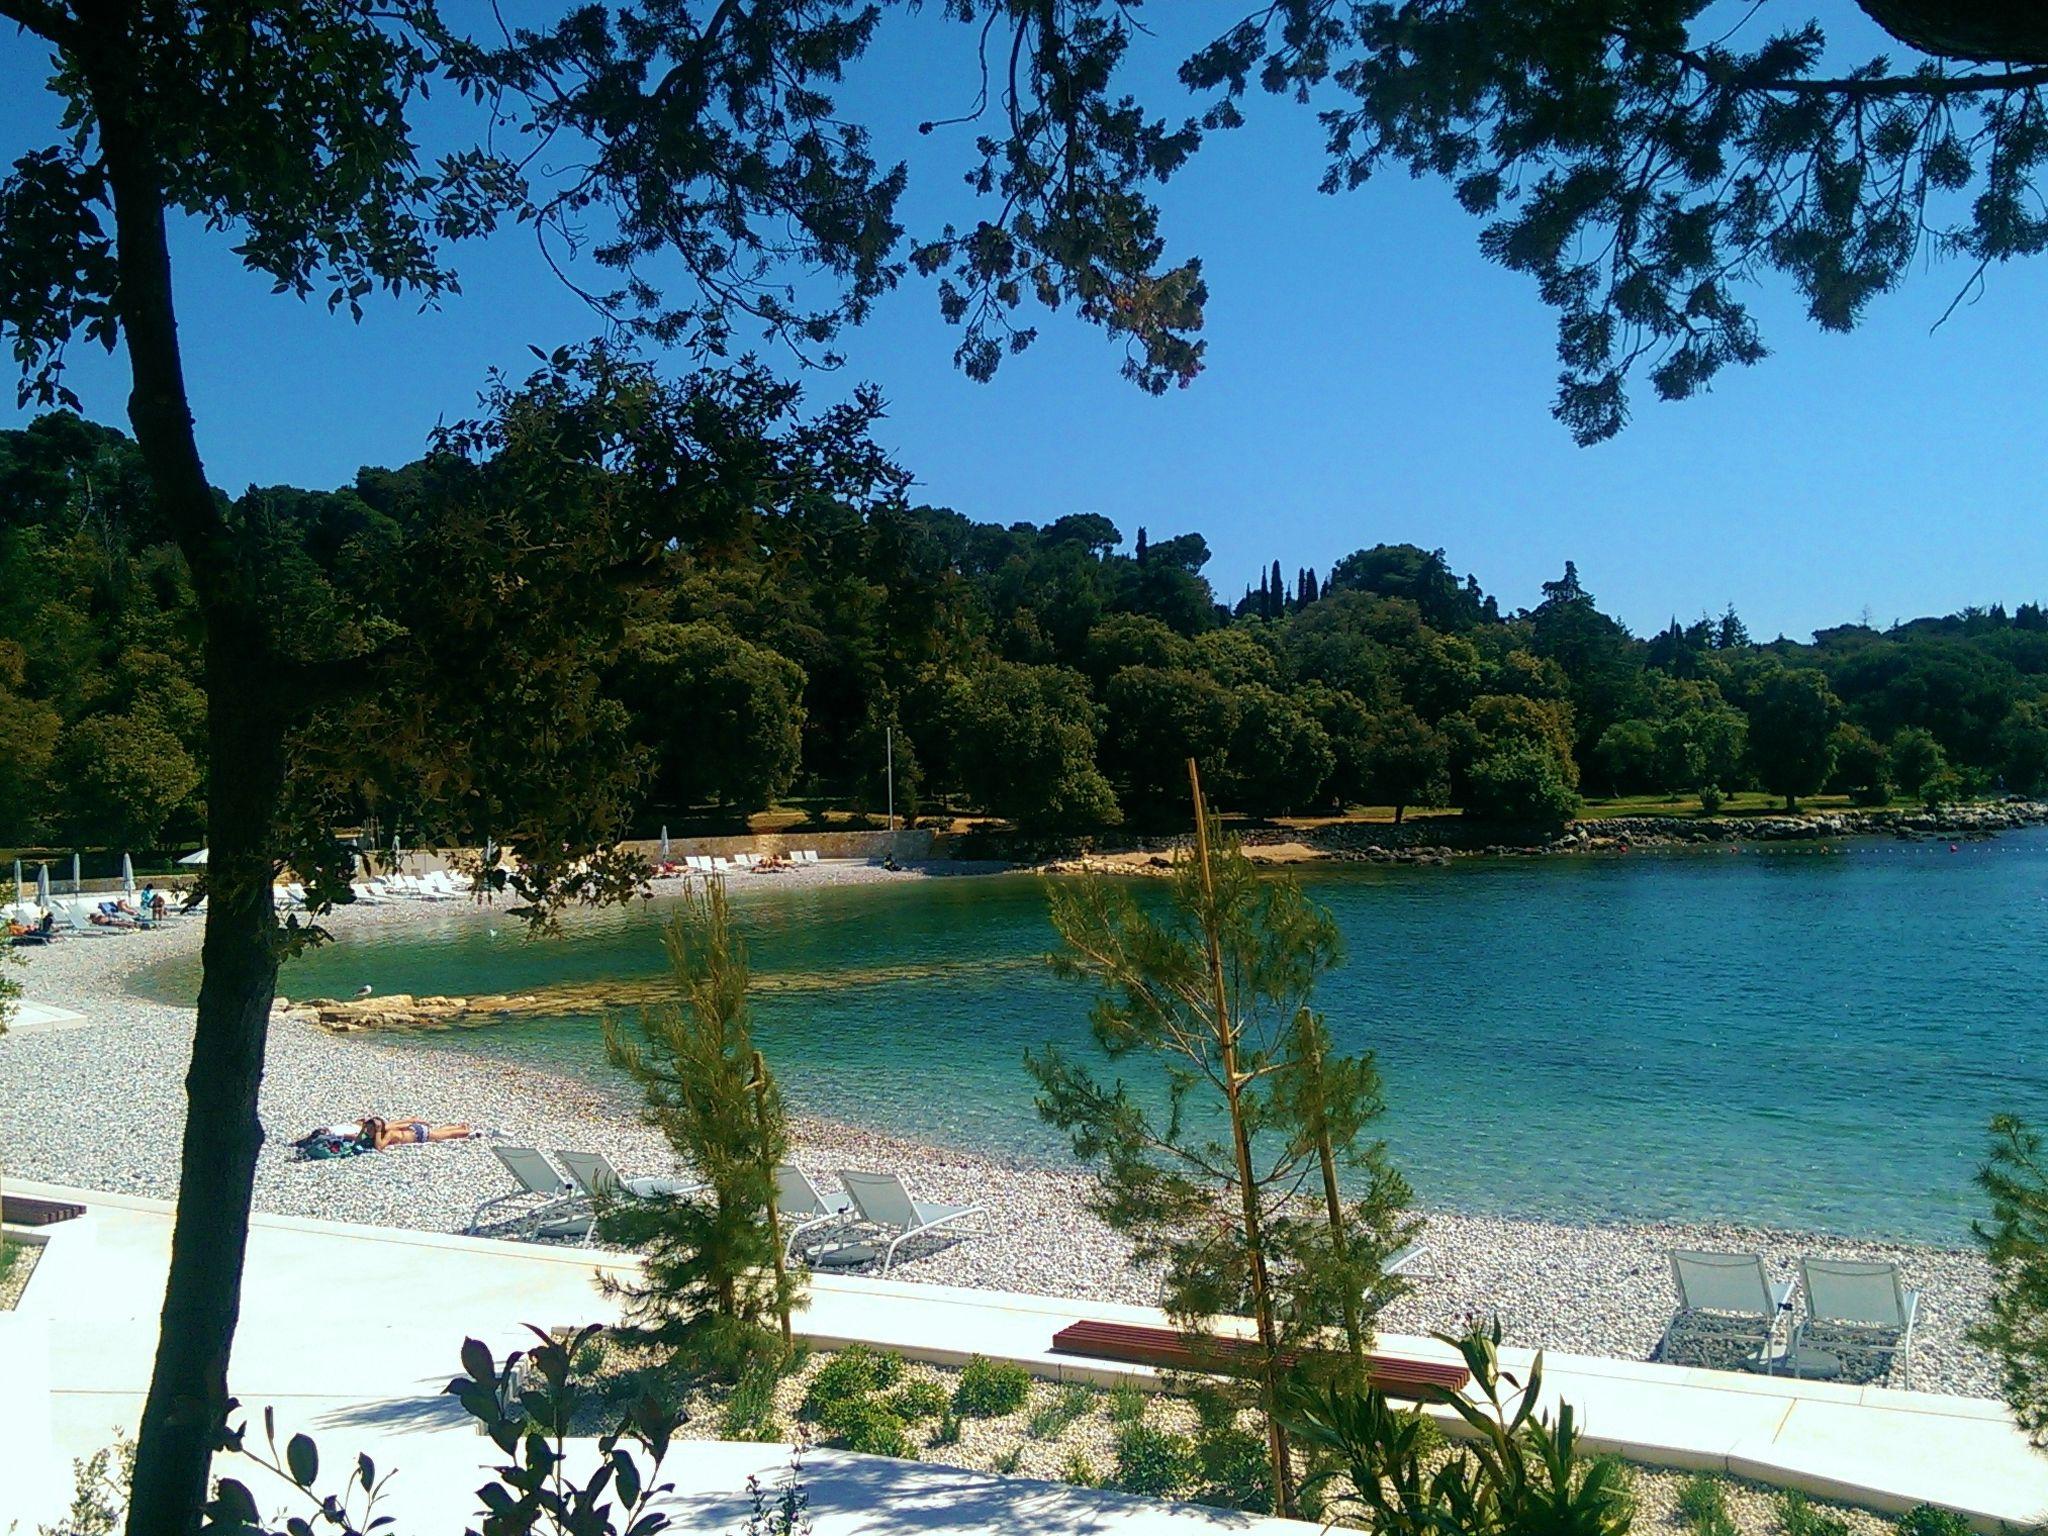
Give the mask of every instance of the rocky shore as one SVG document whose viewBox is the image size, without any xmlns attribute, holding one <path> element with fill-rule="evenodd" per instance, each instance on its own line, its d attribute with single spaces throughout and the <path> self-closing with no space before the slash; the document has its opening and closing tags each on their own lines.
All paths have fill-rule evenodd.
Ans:
<svg viewBox="0 0 2048 1536">
<path fill-rule="evenodd" d="M 519 1144 L 599 1150 L 629 1174 L 666 1168 L 667 1147 L 637 1120 L 630 1097 L 510 1063 L 345 1033 L 288 1014 L 274 1021 L 261 1109 L 268 1139 L 259 1161 L 255 1202 L 262 1211 L 443 1231 L 466 1229 L 478 1204 L 513 1188 L 484 1140 L 426 1146 L 331 1162 L 292 1162 L 287 1143 L 312 1126 L 374 1112 L 474 1123 Z M 1761 1252 L 1773 1274 L 1791 1277 L 1799 1254 L 1892 1258 L 1923 1299 L 1914 1355 L 1916 1388 L 1983 1396 L 1996 1393 L 1992 1363 L 1963 1337 L 1984 1306 L 1989 1274 L 1977 1253 L 1732 1226 L 1596 1223 L 1430 1212 L 1415 1292 L 1381 1318 L 1388 1331 L 1450 1330 L 1497 1311 L 1512 1342 L 1639 1360 L 1652 1355 L 1674 1302 L 1666 1254 L 1673 1246 Z M 75 1008 L 93 1021 L 80 1029 L 0 1037 L 0 1139 L 11 1175 L 163 1197 L 174 1195 L 192 1011 L 140 1000 L 127 989 L 129 974 L 199 940 L 199 921 L 178 918 L 163 931 L 65 942 L 32 952 L 18 973 L 30 998 Z M 905 1279 L 1141 1302 L 1156 1300 L 1156 1280 L 1130 1268 L 1127 1246 L 1088 1211 L 1091 1180 L 1073 1169 L 1025 1166 L 806 1116 L 797 1125 L 799 1159 L 828 1189 L 838 1168 L 897 1169 L 919 1198 L 986 1203 L 995 1214 L 989 1236 L 921 1249 L 895 1271 Z M 407 922 L 416 908 L 393 907 L 343 911 L 331 924 Z"/>
<path fill-rule="evenodd" d="M 1581 819 L 1553 832 L 1441 816 L 1399 823 L 1342 821 L 1301 827 L 1254 828 L 1241 835 L 1246 852 L 1258 863 L 1365 862 L 1383 864 L 1444 864 L 1457 857 L 1541 857 L 1720 844 L 1767 844 L 1879 837 L 1898 839 L 1980 838 L 2048 823 L 2048 801 L 2012 801 L 1917 811 L 1886 809 L 1738 816 L 1641 815 Z M 1092 849 L 1037 865 L 1044 873 L 1161 876 L 1170 872 L 1185 838 L 1153 838 L 1129 847 Z"/>
</svg>

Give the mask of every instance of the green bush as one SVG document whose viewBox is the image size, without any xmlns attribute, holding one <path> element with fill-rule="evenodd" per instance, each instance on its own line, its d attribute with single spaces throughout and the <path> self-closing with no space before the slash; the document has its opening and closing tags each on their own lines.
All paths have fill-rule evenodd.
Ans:
<svg viewBox="0 0 2048 1536">
<path fill-rule="evenodd" d="M 1917 1505 L 1899 1520 L 1897 1527 L 1898 1536 L 1971 1536 L 1972 1528 L 1967 1520 L 1956 1512 L 1928 1504 Z"/>
<path fill-rule="evenodd" d="M 1705 1473 L 1696 1473 L 1681 1486 L 1676 1499 L 1681 1522 L 1699 1536 L 1735 1536 L 1736 1528 L 1728 1505 L 1725 1485 L 1720 1479 Z"/>
<path fill-rule="evenodd" d="M 992 1470 L 1000 1475 L 1012 1475 L 1018 1471 L 1022 1462 L 1023 1448 L 1020 1443 L 998 1456 L 992 1461 Z"/>
<path fill-rule="evenodd" d="M 1194 1443 L 1186 1436 L 1138 1423 L 1128 1423 L 1118 1432 L 1115 1443 L 1116 1487 L 1128 1493 L 1156 1497 L 1176 1495 L 1194 1482 L 1201 1470 Z"/>
<path fill-rule="evenodd" d="M 1204 1486 L 1203 1502 L 1263 1513 L 1272 1511 L 1271 1464 L 1267 1442 L 1261 1434 L 1233 1424 L 1218 1424 L 1204 1429 L 1196 1438 L 1194 1447 Z"/>
<path fill-rule="evenodd" d="M 1778 1494 L 1777 1506 L 1781 1527 L 1786 1536 L 1848 1536 L 1848 1523 L 1839 1516 L 1818 1511 L 1804 1495 L 1790 1490 Z"/>
<path fill-rule="evenodd" d="M 1725 793 L 1720 786 L 1711 783 L 1700 786 L 1698 793 L 1702 811 L 1708 815 L 1719 814 L 1725 803 Z"/>
<path fill-rule="evenodd" d="M 885 1400 L 885 1405 L 907 1423 L 915 1423 L 942 1415 L 947 1408 L 948 1397 L 944 1387 L 926 1378 L 904 1383 Z"/>
<path fill-rule="evenodd" d="M 1147 1394 L 1133 1385 L 1125 1384 L 1112 1389 L 1109 1395 L 1108 1414 L 1112 1423 L 1120 1425 L 1139 1423 L 1145 1418 L 1148 1402 Z"/>
<path fill-rule="evenodd" d="M 1026 1403 L 1030 1387 L 1030 1374 L 1020 1365 L 1010 1362 L 997 1362 L 975 1355 L 963 1370 L 952 1399 L 955 1411 L 966 1418 L 996 1418 L 1015 1412 Z"/>
<path fill-rule="evenodd" d="M 895 1383 L 903 1369 L 902 1357 L 894 1353 L 880 1353 L 864 1346 L 854 1345 L 834 1355 L 820 1370 L 809 1385 L 801 1410 L 805 1417 L 821 1418 L 836 1405 L 865 1398 L 873 1392 L 886 1389 Z"/>
<path fill-rule="evenodd" d="M 951 1446 L 960 1440 L 962 1431 L 961 1420 L 948 1407 L 942 1414 L 930 1442 L 933 1447 Z"/>
<path fill-rule="evenodd" d="M 863 1397 L 837 1403 L 818 1417 L 821 1427 L 838 1439 L 846 1449 L 859 1453 L 914 1460 L 916 1452 L 906 1434 L 904 1421 L 877 1400 Z"/>
<path fill-rule="evenodd" d="M 1069 1455 L 1062 1468 L 1061 1479 L 1078 1487 L 1097 1488 L 1102 1485 L 1102 1476 L 1085 1454 L 1075 1451 Z"/>
<path fill-rule="evenodd" d="M 1091 1387 L 1078 1383 L 1069 1383 L 1060 1387 L 1057 1392 L 1034 1411 L 1028 1421 L 1027 1432 L 1031 1437 L 1041 1439 L 1057 1439 L 1071 1425 L 1087 1415 L 1093 1408 L 1096 1395 Z"/>
<path fill-rule="evenodd" d="M 782 1426 L 775 1413 L 775 1396 L 780 1374 L 771 1361 L 757 1358 L 747 1366 L 721 1409 L 720 1436 L 728 1440 L 766 1442 L 782 1439 Z"/>
</svg>

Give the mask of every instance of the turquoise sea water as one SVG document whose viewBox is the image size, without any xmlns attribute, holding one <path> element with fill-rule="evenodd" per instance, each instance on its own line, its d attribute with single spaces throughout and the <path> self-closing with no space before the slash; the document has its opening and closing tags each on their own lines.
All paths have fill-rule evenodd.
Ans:
<svg viewBox="0 0 2048 1536">
<path fill-rule="evenodd" d="M 1972 843 L 1892 843 L 1458 863 L 1436 868 L 1324 867 L 1304 878 L 1344 931 L 1349 960 L 1319 994 L 1340 1042 L 1379 1053 L 1391 1109 L 1384 1125 L 1395 1157 L 1427 1205 L 1570 1218 L 1739 1219 L 1864 1235 L 1959 1241 L 1981 1208 L 1970 1183 L 1990 1114 L 2009 1108 L 2048 1123 L 2048 831 Z M 1052 978 L 1041 961 L 1053 939 L 1036 879 L 1005 875 L 803 890 L 733 882 L 757 974 L 799 984 L 759 996 L 759 1032 L 798 1108 L 964 1147 L 1056 1160 L 1062 1144 L 1035 1116 L 1021 1053 L 1052 1039 L 1088 1052 L 1086 989 Z M 522 941 L 516 923 L 455 910 L 347 937 L 288 966 L 288 995 L 346 995 L 365 982 L 384 992 L 473 994 L 658 973 L 657 911 L 579 915 L 561 940 Z M 408 1038 L 410 1048 L 488 1053 L 532 1061 L 616 1085 L 589 1018 L 556 1018 Z M 190 1000 L 191 961 L 144 979 L 153 994 Z"/>
</svg>

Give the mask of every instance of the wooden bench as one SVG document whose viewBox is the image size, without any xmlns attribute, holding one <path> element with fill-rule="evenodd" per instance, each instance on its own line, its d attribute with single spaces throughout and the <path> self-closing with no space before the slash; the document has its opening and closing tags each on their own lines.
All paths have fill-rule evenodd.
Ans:
<svg viewBox="0 0 2048 1536">
<path fill-rule="evenodd" d="M 46 1226 L 82 1216 L 86 1212 L 83 1205 L 9 1194 L 0 1197 L 0 1222 L 30 1227 Z"/>
<path fill-rule="evenodd" d="M 1215 1374 L 1248 1375 L 1257 1361 L 1258 1343 L 1253 1339 L 1205 1337 L 1168 1328 L 1082 1320 L 1056 1332 L 1051 1352 L 1167 1369 L 1197 1370 Z M 1461 1392 L 1471 1380 L 1464 1364 L 1444 1361 L 1427 1361 L 1372 1354 L 1366 1357 L 1371 1384 L 1391 1397 L 1422 1398 L 1438 1391 Z M 1286 1351 L 1289 1362 L 1300 1359 L 1303 1351 Z"/>
</svg>

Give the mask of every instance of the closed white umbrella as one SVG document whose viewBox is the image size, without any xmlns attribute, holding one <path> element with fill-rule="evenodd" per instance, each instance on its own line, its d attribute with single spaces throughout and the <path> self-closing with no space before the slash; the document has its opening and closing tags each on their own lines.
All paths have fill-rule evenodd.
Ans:
<svg viewBox="0 0 2048 1536">
<path fill-rule="evenodd" d="M 197 866 L 204 866 L 208 864 L 209 852 L 208 848 L 203 848 L 191 854 L 182 857 L 177 861 L 180 865 Z"/>
<path fill-rule="evenodd" d="M 132 896 L 135 891 L 135 881 L 131 855 L 124 852 L 122 859 L 121 871 L 124 893 Z"/>
<path fill-rule="evenodd" d="M 37 881 L 37 904 L 47 911 L 51 908 L 49 866 L 45 863 L 40 866 Z"/>
<path fill-rule="evenodd" d="M 25 899 L 23 868 L 20 858 L 16 858 L 13 862 L 13 869 L 15 889 L 15 900 L 18 905 Z"/>
<path fill-rule="evenodd" d="M 661 829 L 660 840 L 660 857 L 664 865 L 670 861 L 671 848 L 668 828 L 664 824 Z"/>
<path fill-rule="evenodd" d="M 75 852 L 72 859 L 72 870 L 71 874 L 72 894 L 76 895 L 80 893 L 82 888 L 81 871 L 81 863 L 79 854 Z"/>
</svg>

